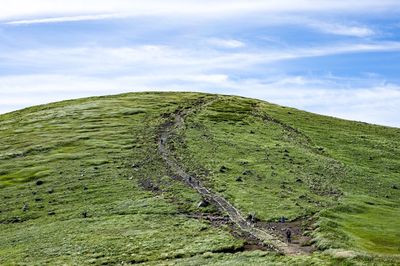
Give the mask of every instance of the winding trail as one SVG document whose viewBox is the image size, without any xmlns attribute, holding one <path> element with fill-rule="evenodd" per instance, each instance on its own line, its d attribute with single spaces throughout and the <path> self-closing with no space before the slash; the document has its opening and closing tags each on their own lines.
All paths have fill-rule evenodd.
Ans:
<svg viewBox="0 0 400 266">
<path fill-rule="evenodd" d="M 295 255 L 304 253 L 302 250 L 292 245 L 289 245 L 282 241 L 277 237 L 273 235 L 267 230 L 257 226 L 258 225 L 249 223 L 233 205 L 224 198 L 208 189 L 194 176 L 188 174 L 178 163 L 173 154 L 170 150 L 168 144 L 169 139 L 175 134 L 176 130 L 184 124 L 185 117 L 213 103 L 216 99 L 203 102 L 196 103 L 191 109 L 186 109 L 170 114 L 170 121 L 167 122 L 161 125 L 159 133 L 158 144 L 158 151 L 169 168 L 178 178 L 197 191 L 206 199 L 217 206 L 219 210 L 228 214 L 230 220 L 243 232 L 249 234 L 278 252 L 288 255 Z"/>
</svg>

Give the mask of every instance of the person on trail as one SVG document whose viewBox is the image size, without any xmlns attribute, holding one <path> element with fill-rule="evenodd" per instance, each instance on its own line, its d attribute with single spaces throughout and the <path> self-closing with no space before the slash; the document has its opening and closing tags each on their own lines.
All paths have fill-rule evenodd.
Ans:
<svg viewBox="0 0 400 266">
<path fill-rule="evenodd" d="M 291 243 L 291 237 L 292 233 L 290 229 L 288 228 L 286 231 L 286 238 L 288 243 Z"/>
</svg>

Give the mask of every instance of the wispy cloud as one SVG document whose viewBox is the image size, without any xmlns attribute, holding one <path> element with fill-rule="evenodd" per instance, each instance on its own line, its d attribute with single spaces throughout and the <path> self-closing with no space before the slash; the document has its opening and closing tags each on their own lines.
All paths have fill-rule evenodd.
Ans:
<svg viewBox="0 0 400 266">
<path fill-rule="evenodd" d="M 304 12 L 352 12 L 361 13 L 367 10 L 370 12 L 378 12 L 384 10 L 389 10 L 400 7 L 400 3 L 396 0 L 386 0 L 376 1 L 372 0 L 358 1 L 347 1 L 343 0 L 329 1 L 302 0 L 298 1 L 286 0 L 274 1 L 252 0 L 254 1 L 236 0 L 222 0 L 218 1 L 206 0 L 201 1 L 189 0 L 184 1 L 172 0 L 168 1 L 158 0 L 138 1 L 140 0 L 87 0 L 83 1 L 79 0 L 60 1 L 48 0 L 3 0 L 0 12 L 0 20 L 10 23 L 16 23 L 23 20 L 25 24 L 30 23 L 36 23 L 70 21 L 74 21 L 78 19 L 103 19 L 106 17 L 97 14 L 117 14 L 125 16 L 178 16 L 182 15 L 199 17 L 210 16 L 218 17 L 257 12 L 260 13 L 285 13 L 289 12 L 293 13 Z"/>
<path fill-rule="evenodd" d="M 17 25 L 36 24 L 51 23 L 72 22 L 84 21 L 99 20 L 109 19 L 122 18 L 127 17 L 121 14 L 97 14 L 95 15 L 91 15 L 69 16 L 56 17 L 42 18 L 32 19 L 18 20 L 10 21 L 5 23 L 5 24 L 10 25 Z"/>
<path fill-rule="evenodd" d="M 209 38 L 207 42 L 212 45 L 215 46 L 225 48 L 239 48 L 244 47 L 246 46 L 244 42 L 238 40 L 232 39 L 227 39 L 213 38 Z"/>
<path fill-rule="evenodd" d="M 318 30 L 324 33 L 326 33 L 346 36 L 363 37 L 367 37 L 375 35 L 376 33 L 374 30 L 366 26 L 355 25 L 351 25 L 336 23 L 329 23 L 321 21 L 309 21 L 307 25 Z"/>
<path fill-rule="evenodd" d="M 129 47 L 122 47 L 110 48 L 90 46 L 71 48 L 24 50 L 12 53 L 0 53 L 0 66 L 18 66 L 28 72 L 30 68 L 35 70 L 40 69 L 49 73 L 76 73 L 90 75 L 98 75 L 118 73 L 171 73 L 194 73 L 216 71 L 239 70 L 243 71 L 251 67 L 255 67 L 260 64 L 270 64 L 275 62 L 293 60 L 315 57 L 320 57 L 350 53 L 391 52 L 400 50 L 400 42 L 377 42 L 373 43 L 346 43 L 318 46 L 279 49 L 270 48 L 241 51 L 234 50 L 221 51 L 202 47 L 180 48 L 158 45 L 141 45 Z"/>
</svg>

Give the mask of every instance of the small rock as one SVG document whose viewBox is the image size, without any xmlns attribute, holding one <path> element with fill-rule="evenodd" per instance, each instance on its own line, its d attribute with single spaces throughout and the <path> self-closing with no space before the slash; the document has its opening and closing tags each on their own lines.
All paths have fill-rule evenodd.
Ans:
<svg viewBox="0 0 400 266">
<path fill-rule="evenodd" d="M 51 188 L 49 189 L 48 189 L 47 193 L 51 194 L 55 191 Z"/>
<path fill-rule="evenodd" d="M 238 178 L 237 176 L 235 180 L 238 182 L 242 182 L 243 180 L 241 176 L 238 176 Z"/>
<path fill-rule="evenodd" d="M 390 187 L 393 189 L 398 189 L 400 188 L 396 185 L 394 184 Z"/>
<path fill-rule="evenodd" d="M 36 183 L 37 186 L 39 186 L 43 184 L 43 181 L 41 180 L 37 180 Z"/>
<path fill-rule="evenodd" d="M 224 166 L 221 166 L 219 170 L 222 174 L 223 173 L 227 172 L 228 168 Z"/>
<path fill-rule="evenodd" d="M 29 208 L 28 204 L 25 203 L 22 208 L 22 212 L 23 210 L 24 212 L 28 210 Z"/>
<path fill-rule="evenodd" d="M 249 213 L 247 217 L 246 216 L 246 221 L 250 222 L 251 223 L 255 223 L 260 220 L 257 218 L 255 213 Z"/>
<path fill-rule="evenodd" d="M 303 183 L 302 179 L 298 178 L 296 180 L 297 183 Z"/>
<path fill-rule="evenodd" d="M 244 175 L 250 175 L 254 173 L 254 171 L 250 170 L 246 170 L 241 174 Z"/>
<path fill-rule="evenodd" d="M 48 215 L 51 216 L 55 215 L 55 212 L 53 211 L 48 211 Z"/>
<path fill-rule="evenodd" d="M 88 216 L 88 212 L 87 211 L 83 211 L 81 214 L 83 218 L 87 218 Z"/>
<path fill-rule="evenodd" d="M 203 207 L 207 207 L 209 204 L 210 203 L 206 200 L 204 199 L 200 201 L 197 206 L 199 208 Z"/>
</svg>

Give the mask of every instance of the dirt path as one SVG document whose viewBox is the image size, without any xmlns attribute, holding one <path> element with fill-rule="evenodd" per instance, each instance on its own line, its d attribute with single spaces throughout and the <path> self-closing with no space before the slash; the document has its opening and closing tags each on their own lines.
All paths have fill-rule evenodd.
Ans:
<svg viewBox="0 0 400 266">
<path fill-rule="evenodd" d="M 293 245 L 289 245 L 273 235 L 267 230 L 258 225 L 249 223 L 233 205 L 224 198 L 208 189 L 202 185 L 201 181 L 185 172 L 174 157 L 168 146 L 168 142 L 178 128 L 183 125 L 185 117 L 196 111 L 198 111 L 214 102 L 216 99 L 210 101 L 197 103 L 194 107 L 177 112 L 170 115 L 170 121 L 163 124 L 160 128 L 158 142 L 158 150 L 169 168 L 178 178 L 196 190 L 206 199 L 217 206 L 219 210 L 228 214 L 230 220 L 237 225 L 240 230 L 250 235 L 279 252 L 289 255 L 301 254 L 304 253 L 301 249 Z"/>
</svg>

